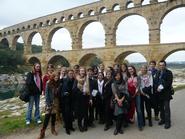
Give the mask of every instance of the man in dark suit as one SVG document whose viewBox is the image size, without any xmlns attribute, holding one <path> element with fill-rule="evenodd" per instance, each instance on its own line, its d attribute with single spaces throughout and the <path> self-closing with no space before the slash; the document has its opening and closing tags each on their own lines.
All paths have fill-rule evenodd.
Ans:
<svg viewBox="0 0 185 139">
<path fill-rule="evenodd" d="M 157 75 L 158 83 L 157 91 L 159 94 L 159 100 L 160 114 L 161 122 L 160 120 L 159 125 L 161 125 L 165 124 L 164 128 L 167 129 L 169 129 L 171 126 L 171 118 L 170 105 L 170 101 L 172 98 L 172 94 L 171 92 L 172 88 L 173 76 L 172 72 L 168 69 L 166 67 L 166 62 L 163 60 L 159 62 L 159 71 Z"/>
<path fill-rule="evenodd" d="M 88 68 L 87 71 L 89 82 L 90 97 L 89 113 L 88 120 L 88 124 L 90 127 L 94 127 L 95 126 L 94 123 L 93 124 L 95 118 L 94 117 L 94 112 L 96 104 L 96 100 L 95 96 L 92 95 L 93 91 L 97 91 L 98 89 L 97 83 L 96 79 L 93 78 L 93 70 L 92 68 Z"/>
</svg>

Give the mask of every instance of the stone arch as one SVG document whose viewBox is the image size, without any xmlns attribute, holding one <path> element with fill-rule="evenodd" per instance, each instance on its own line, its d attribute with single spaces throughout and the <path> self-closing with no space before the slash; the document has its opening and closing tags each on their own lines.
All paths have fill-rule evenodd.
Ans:
<svg viewBox="0 0 185 139">
<path fill-rule="evenodd" d="M 72 47 L 72 41 L 71 32 L 68 30 L 69 29 L 61 26 L 60 26 L 53 28 L 50 32 L 49 30 L 49 34 L 47 40 L 47 45 L 50 46 L 51 46 L 52 40 L 52 39 L 54 35 L 58 30 L 63 29 L 67 30 L 68 34 L 69 33 L 71 40 L 71 49 Z"/>
<path fill-rule="evenodd" d="M 107 11 L 106 7 L 101 7 L 99 11 L 100 14 L 106 13 Z"/>
<path fill-rule="evenodd" d="M 120 10 L 120 5 L 117 3 L 113 5 L 112 8 L 113 11 L 117 11 Z"/>
<path fill-rule="evenodd" d="M 46 25 L 50 26 L 51 25 L 51 21 L 49 20 L 47 20 L 46 23 Z"/>
<path fill-rule="evenodd" d="M 93 10 L 89 10 L 88 13 L 89 16 L 91 16 L 95 15 L 95 11 Z"/>
<path fill-rule="evenodd" d="M 74 16 L 72 14 L 68 16 L 68 20 L 74 20 Z"/>
<path fill-rule="evenodd" d="M 57 24 L 58 22 L 57 18 L 54 18 L 52 22 L 53 24 Z"/>
<path fill-rule="evenodd" d="M 84 16 L 85 15 L 81 12 L 79 13 L 78 13 L 77 17 L 79 18 L 83 18 Z"/>
<path fill-rule="evenodd" d="M 40 22 L 39 25 L 39 27 L 43 27 L 44 26 L 43 22 Z"/>
<path fill-rule="evenodd" d="M 1 43 L 3 48 L 9 48 L 9 42 L 7 38 L 3 38 L 0 43 Z"/>
<path fill-rule="evenodd" d="M 185 51 L 185 48 L 177 48 L 179 49 L 175 49 L 168 52 L 160 59 L 159 58 L 159 62 L 161 60 L 166 60 L 167 58 L 168 57 L 172 54 L 179 51 Z M 184 56 L 185 58 L 185 55 Z"/>
<path fill-rule="evenodd" d="M 65 22 L 65 20 L 66 20 L 64 16 L 62 16 L 60 20 L 61 22 Z"/>
<path fill-rule="evenodd" d="M 40 37 L 41 37 L 42 44 L 41 44 L 43 47 L 43 37 L 41 33 L 36 31 L 32 31 L 34 32 L 30 33 L 28 37 L 26 42 L 24 43 L 28 46 L 25 47 L 31 47 L 31 51 L 33 52 L 31 53 L 39 53 L 35 52 L 34 51 L 32 48 L 33 48 L 32 45 L 32 41 L 34 37 L 38 32 L 39 36 Z M 42 53 L 42 48 L 40 51 L 40 47 L 38 51 L 39 51 L 40 54 L 41 51 Z"/>
<path fill-rule="evenodd" d="M 127 56 L 132 55 L 130 54 L 138 53 L 142 55 L 145 59 L 147 62 L 147 60 L 146 56 L 142 53 L 137 51 L 132 50 L 130 51 L 123 52 L 116 56 L 114 61 L 115 63 L 119 63 L 119 64 L 123 63 L 123 62 Z"/>
<path fill-rule="evenodd" d="M 36 29 L 37 28 L 37 24 L 35 24 L 37 23 L 33 24 L 33 29 Z"/>
<path fill-rule="evenodd" d="M 134 1 L 130 0 L 129 0 L 126 2 L 125 9 L 132 8 L 134 7 Z"/>
<path fill-rule="evenodd" d="M 133 39 L 130 41 L 135 41 L 133 42 L 124 42 L 124 46 L 125 45 L 138 44 L 149 44 L 149 27 L 148 22 L 144 16 L 140 14 L 136 13 L 132 13 L 130 14 L 124 15 L 119 18 L 115 23 L 114 27 L 116 30 L 115 29 L 116 39 L 116 43 L 118 44 L 118 38 L 121 37 L 122 37 L 122 35 L 127 36 L 127 37 L 126 41 L 130 40 L 129 39 L 127 38 L 130 37 L 130 39 Z M 123 30 L 123 34 L 121 30 L 118 29 L 120 28 L 118 28 L 121 22 L 123 21 L 123 23 L 126 23 L 126 21 L 124 22 L 125 19 L 129 19 L 130 18 L 134 18 L 141 19 L 142 25 L 138 27 L 144 27 L 144 28 L 146 32 L 144 33 L 148 33 L 144 36 L 139 36 L 141 37 L 145 37 L 141 39 L 143 40 L 137 38 L 133 38 L 136 36 L 130 36 L 124 35 L 124 31 Z M 132 27 L 135 27 L 135 24 L 133 24 Z M 138 33 L 136 32 L 138 31 L 142 32 L 139 30 L 138 30 L 134 33 Z M 121 32 L 121 36 L 117 36 L 120 35 L 120 31 Z M 133 33 L 133 32 L 134 31 L 130 32 L 129 33 Z M 132 28 L 128 28 L 126 29 L 130 29 Z M 123 44 L 119 44 L 119 45 L 123 45 Z M 122 40 L 121 43 L 122 43 L 123 40 L 121 39 Z M 139 25 L 138 23 L 137 27 Z M 124 24 L 127 25 L 129 24 Z M 128 33 L 128 31 L 126 32 Z M 134 34 L 130 34 L 132 35 Z"/>
<path fill-rule="evenodd" d="M 29 58 L 28 60 L 28 64 L 33 65 L 36 63 L 42 64 L 41 63 L 39 59 L 39 58 L 32 56 L 34 57 Z"/>
<path fill-rule="evenodd" d="M 60 55 L 56 55 L 52 57 L 51 57 L 48 62 L 48 64 L 52 64 L 56 67 L 59 65 L 67 67 L 70 67 L 70 64 L 66 58 Z"/>
<path fill-rule="evenodd" d="M 102 61 L 97 55 L 93 53 L 88 53 L 90 54 L 86 54 L 81 57 L 79 61 L 79 65 L 82 66 L 83 66 L 87 67 L 96 65 L 97 67 L 101 62 L 102 64 Z"/>
<path fill-rule="evenodd" d="M 88 25 L 94 22 L 99 22 L 102 26 L 104 30 L 104 34 L 105 32 L 105 29 L 103 24 L 100 22 L 96 20 L 90 20 L 86 22 L 80 27 L 78 35 L 81 40 L 82 40 L 82 44 L 83 42 L 83 38 L 82 38 L 84 31 Z M 104 41 L 104 47 L 105 45 L 105 39 Z M 83 48 L 83 43 L 82 46 Z M 106 35 L 104 35 L 104 36 L 105 36 Z"/>
<path fill-rule="evenodd" d="M 185 13 L 185 4 L 183 5 L 181 5 L 173 7 L 167 10 L 163 16 L 162 17 L 160 21 L 160 28 L 161 42 L 159 43 L 168 43 L 181 42 L 185 42 L 184 36 L 185 34 L 183 31 L 180 30 L 184 30 L 184 26 L 185 20 L 184 22 L 185 15 L 181 12 Z M 175 19 L 171 17 L 173 16 L 178 17 L 175 15 L 178 15 L 178 12 L 181 13 L 181 16 L 178 16 L 182 18 L 176 18 L 176 20 L 173 20 Z M 178 28 L 179 26 L 180 24 L 180 28 Z M 170 18 L 170 22 L 169 20 Z M 180 19 L 180 21 L 178 20 Z M 183 27 L 182 25 L 183 23 Z"/>
<path fill-rule="evenodd" d="M 179 8 L 185 7 L 185 4 L 179 4 L 181 5 L 177 5 L 172 7 L 166 8 L 166 11 L 162 13 L 159 24 L 159 28 L 160 27 L 163 21 L 163 20 L 167 14 L 176 9 Z"/>
<path fill-rule="evenodd" d="M 13 38 L 12 46 L 15 47 L 15 51 L 16 50 L 24 51 L 24 41 L 22 36 L 18 35 Z M 23 44 L 20 44 L 18 48 L 18 44 L 17 46 L 18 40 L 20 38 L 22 38 L 23 42 Z"/>
<path fill-rule="evenodd" d="M 27 40 L 26 44 L 30 46 L 31 46 L 32 40 L 35 35 L 35 34 L 39 33 L 39 34 L 41 37 L 43 43 L 43 39 L 41 33 L 36 31 L 32 31 L 34 32 L 30 33 L 27 39 Z"/>
</svg>

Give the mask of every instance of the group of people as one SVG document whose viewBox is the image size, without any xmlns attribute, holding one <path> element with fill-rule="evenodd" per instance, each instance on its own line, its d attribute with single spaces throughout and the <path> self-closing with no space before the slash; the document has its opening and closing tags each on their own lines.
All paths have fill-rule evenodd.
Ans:
<svg viewBox="0 0 185 139">
<path fill-rule="evenodd" d="M 51 118 L 51 130 L 52 134 L 57 135 L 57 132 L 55 128 L 56 121 L 60 123 L 62 119 L 67 135 L 70 135 L 72 131 L 75 131 L 73 124 L 77 118 L 77 124 L 80 132 L 86 132 L 89 127 L 95 127 L 95 120 L 99 120 L 98 124 L 104 124 L 104 131 L 106 131 L 112 126 L 114 122 L 116 126 L 113 134 L 115 135 L 124 133 L 123 128 L 126 128 L 129 124 L 133 124 L 135 121 L 135 111 L 137 114 L 137 125 L 139 130 L 142 131 L 145 124 L 145 120 L 148 119 L 148 125 L 153 127 L 152 118 L 152 110 L 154 108 L 155 120 L 160 120 L 158 124 L 163 125 L 165 129 L 169 129 L 171 126 L 170 101 L 172 98 L 172 89 L 173 75 L 171 71 L 167 69 L 165 61 L 160 61 L 157 69 L 156 61 L 150 61 L 149 66 L 145 65 L 142 65 L 138 73 L 133 65 L 128 65 L 124 63 L 120 65 L 116 64 L 112 67 L 105 68 L 103 64 L 101 64 L 97 67 L 93 67 L 87 68 L 75 65 L 73 69 L 68 69 L 65 67 L 57 67 L 56 70 L 52 64 L 48 65 L 46 74 L 42 75 L 40 63 L 35 63 L 32 72 L 29 72 L 26 79 L 26 85 L 28 86 L 30 93 L 30 99 L 28 103 L 28 109 L 26 115 L 26 124 L 29 125 L 32 119 L 32 113 L 33 103 L 35 103 L 35 119 L 38 124 L 41 123 L 39 106 L 41 94 L 45 96 L 45 116 L 40 134 L 38 139 L 44 138 L 46 129 Z"/>
</svg>

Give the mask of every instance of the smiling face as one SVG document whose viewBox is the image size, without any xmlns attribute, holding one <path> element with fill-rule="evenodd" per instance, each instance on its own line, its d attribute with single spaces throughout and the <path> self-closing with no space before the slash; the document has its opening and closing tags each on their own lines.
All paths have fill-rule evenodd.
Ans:
<svg viewBox="0 0 185 139">
<path fill-rule="evenodd" d="M 134 69 L 132 67 L 128 67 L 128 71 L 130 74 L 131 75 L 135 74 L 134 73 Z"/>
<path fill-rule="evenodd" d="M 85 68 L 81 67 L 80 70 L 80 75 L 81 77 L 85 77 L 86 73 Z"/>
</svg>

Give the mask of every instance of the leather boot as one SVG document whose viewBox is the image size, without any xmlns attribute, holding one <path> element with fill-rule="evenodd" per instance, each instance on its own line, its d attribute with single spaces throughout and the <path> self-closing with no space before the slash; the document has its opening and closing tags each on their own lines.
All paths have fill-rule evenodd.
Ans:
<svg viewBox="0 0 185 139">
<path fill-rule="evenodd" d="M 51 129 L 51 133 L 56 136 L 58 135 L 58 134 L 55 129 L 55 126 L 52 126 Z"/>
<path fill-rule="evenodd" d="M 40 134 L 38 138 L 39 139 L 43 139 L 45 136 L 45 129 L 42 128 L 40 132 Z"/>
</svg>

